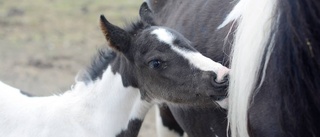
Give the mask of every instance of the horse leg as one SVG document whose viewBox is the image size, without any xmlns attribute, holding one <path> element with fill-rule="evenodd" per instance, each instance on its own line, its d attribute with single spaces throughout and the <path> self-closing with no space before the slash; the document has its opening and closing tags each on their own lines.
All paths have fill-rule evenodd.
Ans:
<svg viewBox="0 0 320 137">
<path fill-rule="evenodd" d="M 166 104 L 156 105 L 156 126 L 157 136 L 160 137 L 182 137 L 184 132 L 177 122 L 176 121 L 167 105 Z"/>
</svg>

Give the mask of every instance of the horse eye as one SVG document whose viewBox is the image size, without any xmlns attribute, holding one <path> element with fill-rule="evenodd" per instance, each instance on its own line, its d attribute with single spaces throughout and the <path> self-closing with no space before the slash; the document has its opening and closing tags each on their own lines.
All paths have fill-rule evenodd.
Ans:
<svg viewBox="0 0 320 137">
<path fill-rule="evenodd" d="M 161 67 L 162 63 L 160 60 L 156 59 L 152 60 L 148 63 L 149 67 L 153 69 L 157 69 Z"/>
</svg>

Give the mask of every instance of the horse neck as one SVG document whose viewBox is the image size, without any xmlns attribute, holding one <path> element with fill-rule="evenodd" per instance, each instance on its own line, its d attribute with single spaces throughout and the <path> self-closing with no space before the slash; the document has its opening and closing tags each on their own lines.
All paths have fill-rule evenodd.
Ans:
<svg viewBox="0 0 320 137">
<path fill-rule="evenodd" d="M 89 123 L 98 123 L 92 126 L 97 126 L 96 129 L 103 128 L 104 136 L 137 136 L 139 130 L 141 126 L 143 120 L 147 112 L 151 106 L 151 104 L 145 101 L 141 100 L 140 89 L 130 86 L 128 86 L 128 82 L 123 79 L 124 72 L 118 73 L 120 72 L 119 68 L 127 68 L 126 63 L 123 63 L 121 58 L 116 58 L 113 64 L 109 65 L 103 74 L 101 78 L 91 82 L 87 83 L 80 82 L 76 84 L 73 90 L 74 94 L 79 94 L 79 92 L 85 93 L 79 96 L 83 96 L 84 100 L 83 102 L 88 110 L 92 114 L 88 121 L 93 121 Z"/>
</svg>

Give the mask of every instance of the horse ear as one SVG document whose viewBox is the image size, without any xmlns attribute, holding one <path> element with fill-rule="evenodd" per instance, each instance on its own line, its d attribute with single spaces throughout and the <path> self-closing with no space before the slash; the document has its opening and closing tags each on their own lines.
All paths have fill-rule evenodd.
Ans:
<svg viewBox="0 0 320 137">
<path fill-rule="evenodd" d="M 103 33 L 105 37 L 109 44 L 107 45 L 116 50 L 124 53 L 128 51 L 130 44 L 131 38 L 129 34 L 129 33 L 122 29 L 114 25 L 107 21 L 107 19 L 103 16 L 105 15 L 101 15 L 100 18 L 100 26 Z"/>
<path fill-rule="evenodd" d="M 154 26 L 156 25 L 154 20 L 153 17 L 153 13 L 146 2 L 142 2 L 144 3 L 140 6 L 139 14 L 142 21 L 150 25 Z"/>
</svg>

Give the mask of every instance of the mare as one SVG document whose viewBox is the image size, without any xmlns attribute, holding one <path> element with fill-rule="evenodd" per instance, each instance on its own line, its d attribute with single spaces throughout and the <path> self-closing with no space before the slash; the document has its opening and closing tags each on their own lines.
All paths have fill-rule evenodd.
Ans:
<svg viewBox="0 0 320 137">
<path fill-rule="evenodd" d="M 230 76 L 228 118 L 231 136 L 236 137 L 245 137 L 249 136 L 268 137 L 272 136 L 276 137 L 291 136 L 295 137 L 308 136 L 320 136 L 320 91 L 320 44 L 320 2 L 316 0 L 244 0 L 234 1 L 235 3 L 226 2 L 219 0 L 202 0 L 189 2 L 182 0 L 171 1 L 169 0 L 160 1 L 156 0 L 150 0 L 148 3 L 158 19 L 158 25 L 169 26 L 181 33 L 192 42 L 196 45 L 200 45 L 204 47 L 194 47 L 205 55 L 221 56 L 225 53 L 220 49 L 223 44 L 227 49 L 231 48 L 230 53 L 230 66 L 231 67 Z M 168 105 L 174 117 L 182 128 L 176 131 L 185 131 L 192 136 L 214 136 L 214 134 L 207 133 L 201 134 L 202 128 L 206 128 L 211 125 L 221 126 L 209 116 L 216 117 L 213 110 L 206 112 L 202 110 L 194 111 L 194 108 L 178 109 Z M 170 123 L 173 130 L 179 128 L 174 121 L 168 122 L 172 119 L 166 117 L 164 123 Z M 223 57 L 216 59 L 213 57 L 207 56 L 217 61 L 224 61 Z M 223 31 L 225 30 L 230 30 L 230 34 Z M 226 36 L 225 43 L 221 42 Z M 205 117 L 196 117 L 203 114 Z M 192 119 L 193 116 L 199 119 Z M 213 6 L 209 3 L 215 3 Z M 171 114 L 167 111 L 165 114 Z"/>
<path fill-rule="evenodd" d="M 220 64 L 206 57 L 201 54 L 191 46 L 190 42 L 179 33 L 171 29 L 164 27 L 155 26 L 151 17 L 147 4 L 145 3 L 141 5 L 140 14 L 140 19 L 123 29 L 111 24 L 102 14 L 100 18 L 100 25 L 103 33 L 107 41 L 107 46 L 100 50 L 88 68 L 77 76 L 75 85 L 63 94 L 44 97 L 31 97 L 24 94 L 18 89 L 12 87 L 0 82 L 0 136 L 11 137 L 23 136 L 26 137 L 56 136 L 63 137 L 98 137 L 102 136 L 113 137 L 132 137 L 137 136 L 139 130 L 143 119 L 152 104 L 165 102 L 170 104 L 183 105 L 200 105 L 212 104 L 214 99 L 226 93 L 227 82 L 223 79 L 228 73 L 228 69 Z"/>
</svg>

